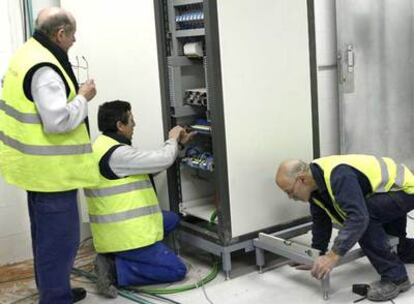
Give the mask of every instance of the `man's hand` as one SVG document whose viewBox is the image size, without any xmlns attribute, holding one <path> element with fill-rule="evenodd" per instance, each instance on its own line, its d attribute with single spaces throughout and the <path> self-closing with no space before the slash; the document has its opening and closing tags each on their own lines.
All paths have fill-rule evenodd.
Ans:
<svg viewBox="0 0 414 304">
<path fill-rule="evenodd" d="M 332 251 L 329 251 L 328 253 L 322 256 L 319 256 L 315 261 L 312 268 L 311 273 L 313 277 L 320 280 L 322 279 L 331 272 L 331 271 L 338 262 L 340 258 L 341 257 Z"/>
<path fill-rule="evenodd" d="M 184 129 L 182 133 L 181 132 L 180 142 L 181 144 L 185 144 L 191 140 L 197 133 L 196 131 L 186 132 L 188 131 Z"/>
<path fill-rule="evenodd" d="M 178 142 L 180 141 L 182 132 L 185 132 L 184 128 L 182 128 L 182 127 L 178 125 L 174 127 L 169 131 L 169 139 L 174 139 Z"/>
<path fill-rule="evenodd" d="M 96 95 L 96 87 L 94 81 L 95 80 L 90 79 L 88 80 L 80 86 L 78 93 L 78 94 L 84 96 L 88 102 L 89 101 Z"/>
</svg>

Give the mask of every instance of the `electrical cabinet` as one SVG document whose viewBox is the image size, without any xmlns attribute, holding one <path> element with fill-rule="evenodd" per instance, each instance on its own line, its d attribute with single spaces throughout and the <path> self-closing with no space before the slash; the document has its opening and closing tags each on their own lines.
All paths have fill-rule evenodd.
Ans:
<svg viewBox="0 0 414 304">
<path fill-rule="evenodd" d="M 309 161 L 319 155 L 313 16 L 313 2 L 298 0 L 154 0 L 162 108 L 165 134 L 175 124 L 184 125 L 198 133 L 191 142 L 183 149 L 177 162 L 168 172 L 168 184 L 171 209 L 183 214 L 181 239 L 223 257 L 223 269 L 228 273 L 231 268 L 230 253 L 240 249 L 253 250 L 252 240 L 259 231 L 275 231 L 304 222 L 308 215 L 308 206 L 290 202 L 286 194 L 276 188 L 274 177 L 278 164 L 285 159 L 297 158 Z"/>
</svg>

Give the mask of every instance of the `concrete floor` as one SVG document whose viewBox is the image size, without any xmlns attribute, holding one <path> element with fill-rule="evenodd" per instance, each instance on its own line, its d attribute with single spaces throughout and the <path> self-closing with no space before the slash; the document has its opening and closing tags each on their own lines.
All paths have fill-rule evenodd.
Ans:
<svg viewBox="0 0 414 304">
<path fill-rule="evenodd" d="M 234 263 L 233 279 L 225 281 L 222 272 L 217 276 L 215 280 L 200 288 L 176 294 L 165 295 L 170 299 L 185 304 L 229 304 L 258 303 L 262 304 L 287 303 L 351 303 L 360 297 L 352 293 L 351 286 L 356 283 L 369 283 L 379 278 L 365 257 L 334 269 L 331 276 L 331 289 L 329 301 L 323 301 L 319 281 L 313 279 L 307 271 L 299 271 L 286 265 L 265 272 L 261 275 L 256 271 L 252 257 Z M 2 277 L 0 277 L 0 304 L 12 303 L 35 292 L 33 281 L 18 282 L 7 290 L 1 282 Z M 191 283 L 208 273 L 210 265 L 206 261 L 206 254 L 201 254 L 202 259 L 198 259 L 197 254 L 185 254 L 184 258 L 190 271 L 185 281 L 175 285 Z M 125 304 L 133 302 L 120 296 L 116 299 L 109 300 L 97 295 L 93 284 L 89 283 L 84 278 L 77 278 L 73 282 L 73 286 L 84 286 L 88 291 L 88 297 L 80 303 L 96 304 L 100 303 Z M 394 304 L 414 303 L 414 288 L 394 299 Z M 414 283 L 414 264 L 406 265 L 410 278 Z M 85 265 L 90 262 L 90 257 L 85 253 L 78 263 Z M 409 221 L 408 229 L 410 237 L 414 237 L 414 221 Z M 18 304 L 37 303 L 36 298 L 32 298 L 17 302 Z M 164 303 L 160 301 L 150 300 L 154 303 Z M 367 299 L 359 303 L 368 303 Z"/>
<path fill-rule="evenodd" d="M 359 298 L 361 298 L 351 292 L 351 286 L 355 283 L 364 283 L 371 282 L 377 279 L 377 275 L 369 264 L 366 257 L 335 269 L 332 275 L 331 282 L 331 293 L 328 301 L 323 301 L 319 282 L 312 278 L 308 272 L 300 271 L 294 269 L 288 266 L 284 266 L 261 274 L 254 272 L 225 281 L 224 277 L 221 273 L 215 280 L 204 287 L 205 292 L 200 288 L 174 295 L 167 295 L 167 297 L 183 304 L 231 304 L 258 303 L 263 304 L 286 303 L 304 304 L 315 303 L 350 303 Z M 89 303 L 93 304 L 104 303 L 123 304 L 132 303 L 131 301 L 120 297 L 114 300 L 107 300 L 93 294 L 89 294 L 87 299 L 79 303 Z M 414 303 L 414 289 L 402 294 L 393 301 L 397 304 Z M 411 278 L 414 278 L 414 265 L 408 265 L 407 267 Z M 369 303 L 365 300 L 360 303 Z M 207 297 L 212 301 L 208 301 Z"/>
</svg>

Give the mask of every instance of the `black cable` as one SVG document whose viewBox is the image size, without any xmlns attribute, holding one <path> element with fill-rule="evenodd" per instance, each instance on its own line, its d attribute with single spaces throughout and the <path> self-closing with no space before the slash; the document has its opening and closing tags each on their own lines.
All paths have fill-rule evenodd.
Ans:
<svg viewBox="0 0 414 304">
<path fill-rule="evenodd" d="M 126 298 L 136 301 L 136 300 L 141 301 L 139 300 L 146 302 L 144 298 L 141 297 L 149 297 L 146 293 L 134 291 L 133 292 L 130 290 L 125 288 L 121 288 L 117 290 L 119 294 L 120 295 Z M 73 269 L 72 267 L 72 273 L 74 274 L 83 276 L 94 282 L 96 281 L 96 276 L 93 274 L 74 267 Z M 151 298 L 155 298 L 162 301 L 169 301 L 170 303 L 177 304 L 181 304 L 165 297 L 160 296 L 156 295 L 151 295 Z"/>
<path fill-rule="evenodd" d="M 353 303 L 357 303 L 362 301 L 368 298 L 365 296 L 363 297 L 362 297 L 358 299 L 353 301 Z"/>
<path fill-rule="evenodd" d="M 175 304 L 181 304 L 181 303 L 160 295 L 156 295 L 144 292 L 139 292 L 147 297 L 159 300 L 165 302 Z"/>
</svg>

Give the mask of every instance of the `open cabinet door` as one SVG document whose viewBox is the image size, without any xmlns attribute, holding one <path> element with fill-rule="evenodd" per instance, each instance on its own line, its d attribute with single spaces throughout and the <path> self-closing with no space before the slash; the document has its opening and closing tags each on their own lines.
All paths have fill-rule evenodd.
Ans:
<svg viewBox="0 0 414 304">
<path fill-rule="evenodd" d="M 413 114 L 414 64 L 413 60 L 414 0 L 336 0 L 337 28 L 337 37 L 340 107 L 340 135 L 341 153 L 366 153 L 382 156 L 390 156 L 412 168 L 414 164 L 414 119 Z"/>
</svg>

